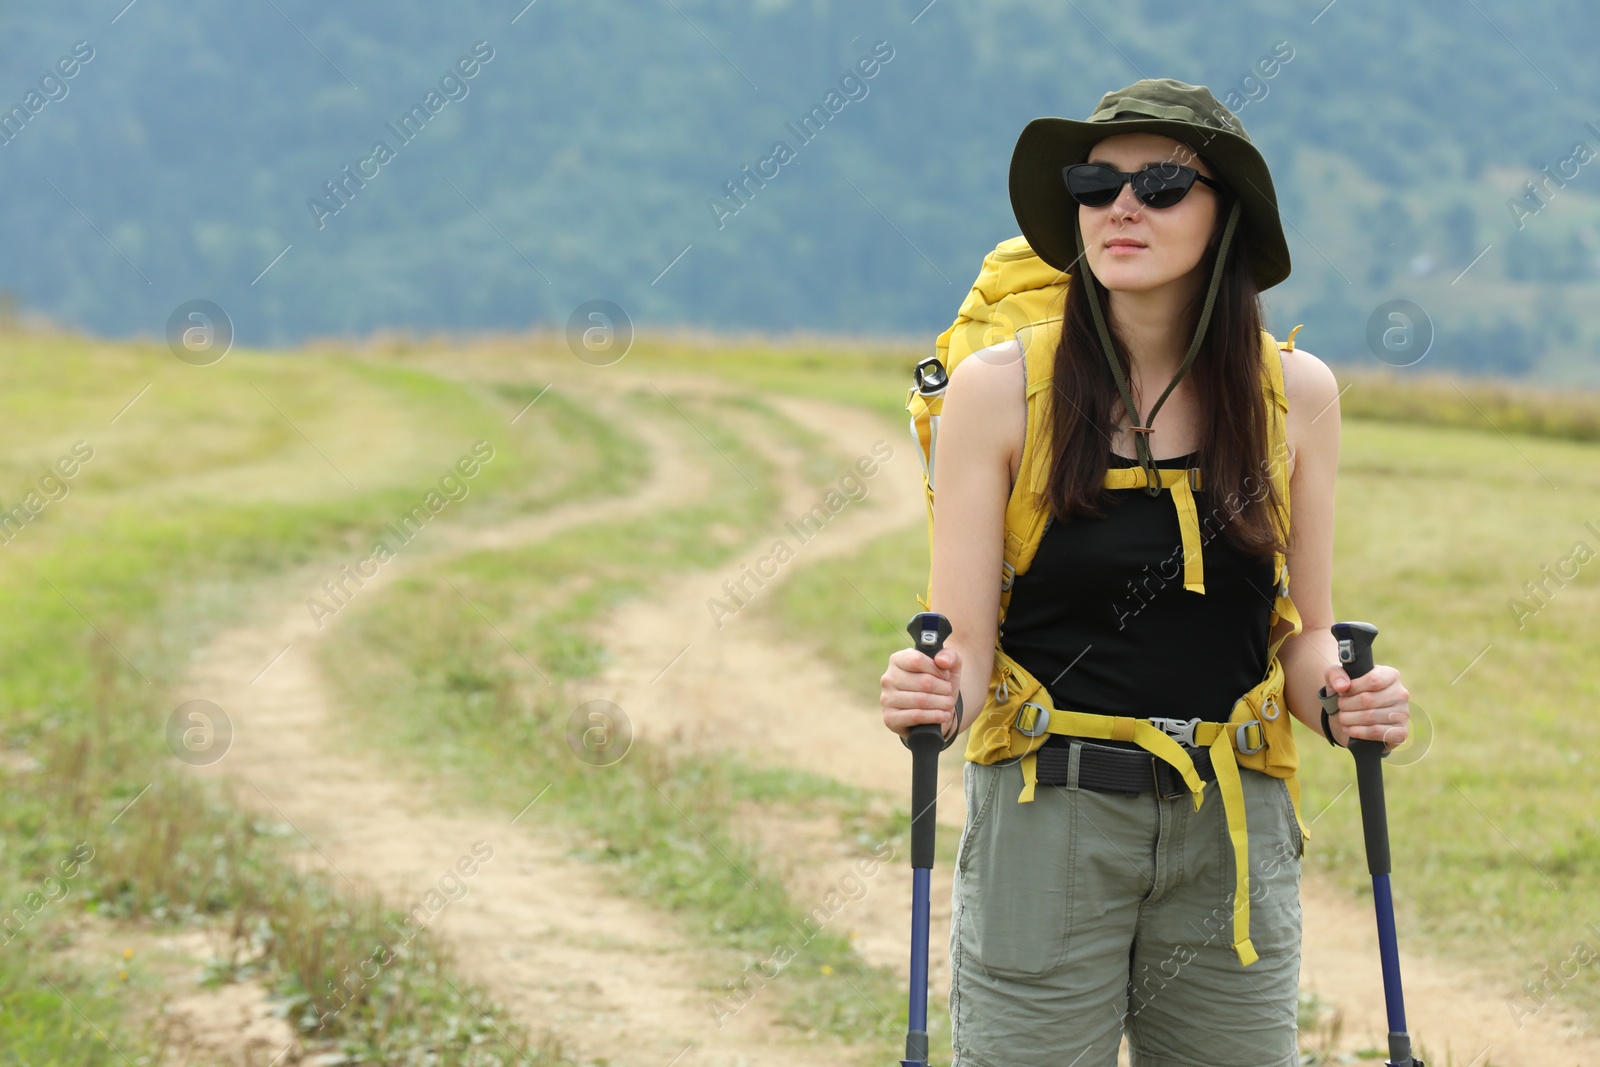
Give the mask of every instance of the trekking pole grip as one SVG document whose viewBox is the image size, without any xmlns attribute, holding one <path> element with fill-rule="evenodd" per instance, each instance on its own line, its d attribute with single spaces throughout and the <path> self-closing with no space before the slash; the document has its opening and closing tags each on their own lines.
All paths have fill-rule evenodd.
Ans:
<svg viewBox="0 0 1600 1067">
<path fill-rule="evenodd" d="M 1384 741 L 1350 738 L 1348 746 L 1355 761 L 1369 872 L 1374 875 L 1390 873 L 1391 864 L 1381 760 L 1385 749 Z M 1340 662 L 1348 676 L 1353 679 L 1370 672 L 1374 665 L 1372 646 L 1378 633 L 1377 627 L 1365 622 L 1336 623 L 1331 629 L 1337 641 Z"/>
<path fill-rule="evenodd" d="M 911 850 L 911 867 L 931 869 L 933 864 L 935 837 L 935 803 L 937 795 L 938 756 L 946 745 L 939 724 L 921 723 L 909 729 L 906 742 L 913 755 Z M 925 612 L 914 616 L 906 627 L 914 645 L 932 660 L 953 631 L 952 624 L 941 613 Z"/>
</svg>

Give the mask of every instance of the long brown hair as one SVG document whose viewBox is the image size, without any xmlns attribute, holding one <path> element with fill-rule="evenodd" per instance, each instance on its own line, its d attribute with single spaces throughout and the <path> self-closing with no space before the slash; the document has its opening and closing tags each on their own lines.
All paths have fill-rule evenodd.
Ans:
<svg viewBox="0 0 1600 1067">
<path fill-rule="evenodd" d="M 1269 431 L 1262 390 L 1262 316 L 1259 292 L 1251 274 L 1245 242 L 1235 233 L 1204 340 L 1186 378 L 1192 379 L 1203 420 L 1197 462 L 1202 469 L 1202 492 L 1196 499 L 1207 541 L 1220 530 L 1241 553 L 1255 558 L 1286 550 L 1288 534 L 1275 520 L 1279 496 L 1270 474 L 1275 457 L 1269 457 Z M 1045 500 L 1054 519 L 1065 521 L 1076 515 L 1101 517 L 1100 499 L 1121 400 L 1091 316 L 1086 286 L 1094 285 L 1124 374 L 1131 381 L 1130 355 L 1110 318 L 1108 294 L 1083 263 L 1068 283 L 1061 337 L 1055 353 L 1048 424 L 1053 448 Z M 1188 309 L 1185 336 L 1193 338 L 1204 293 L 1198 293 Z M 1228 202 L 1222 202 L 1207 262 L 1210 267 Z M 1141 398 L 1146 419 L 1154 396 Z"/>
</svg>

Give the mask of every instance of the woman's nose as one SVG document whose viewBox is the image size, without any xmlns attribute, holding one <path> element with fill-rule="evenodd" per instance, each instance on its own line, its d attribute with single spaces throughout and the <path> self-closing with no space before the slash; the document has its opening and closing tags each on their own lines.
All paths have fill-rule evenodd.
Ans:
<svg viewBox="0 0 1600 1067">
<path fill-rule="evenodd" d="M 1125 182 L 1113 203 L 1113 217 L 1129 217 L 1136 216 L 1144 206 L 1133 191 L 1132 182 Z"/>
</svg>

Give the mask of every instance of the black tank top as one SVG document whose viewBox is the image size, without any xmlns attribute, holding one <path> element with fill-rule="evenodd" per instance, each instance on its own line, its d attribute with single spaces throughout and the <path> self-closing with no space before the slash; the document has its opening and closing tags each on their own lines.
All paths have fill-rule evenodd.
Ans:
<svg viewBox="0 0 1600 1067">
<path fill-rule="evenodd" d="M 1183 588 L 1181 532 L 1170 489 L 1153 498 L 1140 489 L 1101 490 L 1104 519 L 1081 516 L 1050 522 L 1027 573 L 1017 576 L 1002 632 L 1001 647 L 1045 686 L 1055 707 L 1101 714 L 1227 721 L 1236 700 L 1264 678 L 1273 594 L 1273 557 L 1251 558 L 1237 551 L 1222 533 L 1202 528 L 1203 595 Z M 1155 461 L 1162 468 L 1193 466 L 1197 453 Z M 1111 454 L 1112 467 L 1134 467 L 1138 460 Z M 1208 513 L 1203 490 L 1196 497 L 1201 515 Z M 1047 744 L 1066 744 L 1067 738 L 1051 734 Z"/>
</svg>

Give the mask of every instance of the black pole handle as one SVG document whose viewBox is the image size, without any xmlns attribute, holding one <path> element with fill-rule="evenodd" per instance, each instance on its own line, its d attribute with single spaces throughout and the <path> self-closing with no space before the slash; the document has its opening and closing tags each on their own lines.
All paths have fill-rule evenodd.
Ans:
<svg viewBox="0 0 1600 1067">
<path fill-rule="evenodd" d="M 1348 745 L 1356 764 L 1358 792 L 1360 801 L 1369 872 L 1374 875 L 1391 873 L 1391 860 L 1381 762 L 1386 744 L 1380 741 L 1351 738 Z M 1332 631 L 1338 643 L 1338 657 L 1347 675 L 1353 679 L 1370 672 L 1374 665 L 1372 646 L 1378 634 L 1377 626 L 1364 622 L 1344 622 L 1333 625 Z"/>
<path fill-rule="evenodd" d="M 945 745 L 940 724 L 922 723 L 910 728 L 906 741 L 913 754 L 911 849 L 911 867 L 931 869 L 933 865 L 935 838 L 935 803 L 937 795 L 938 758 Z M 925 611 L 914 616 L 906 626 L 914 645 L 932 660 L 953 631 L 953 626 L 943 614 Z"/>
</svg>

